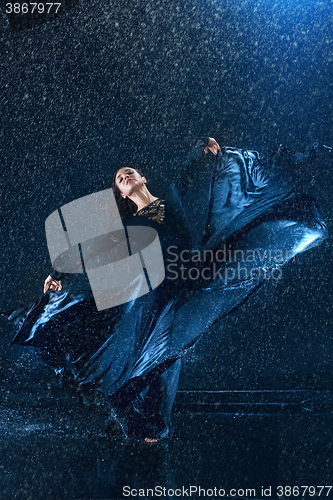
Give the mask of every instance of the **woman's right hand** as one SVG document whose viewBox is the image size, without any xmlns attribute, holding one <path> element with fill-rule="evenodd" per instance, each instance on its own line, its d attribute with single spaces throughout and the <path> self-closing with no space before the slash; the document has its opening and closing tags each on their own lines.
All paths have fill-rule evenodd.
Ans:
<svg viewBox="0 0 333 500">
<path fill-rule="evenodd" d="M 218 151 L 219 149 L 220 151 L 220 147 L 219 145 L 215 139 L 209 137 L 208 143 L 204 150 L 206 154 L 208 153 L 208 149 L 215 155 L 217 155 Z"/>
<path fill-rule="evenodd" d="M 57 291 L 58 290 L 60 291 L 62 288 L 61 282 L 59 281 L 57 281 L 49 275 L 46 279 L 44 283 L 44 293 L 46 293 L 50 287 L 51 290 Z"/>
</svg>

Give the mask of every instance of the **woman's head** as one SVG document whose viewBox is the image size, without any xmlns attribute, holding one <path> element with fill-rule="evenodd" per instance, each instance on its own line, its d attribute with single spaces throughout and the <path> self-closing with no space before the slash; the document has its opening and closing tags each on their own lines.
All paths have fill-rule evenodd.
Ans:
<svg viewBox="0 0 333 500">
<path fill-rule="evenodd" d="M 113 178 L 113 193 L 119 209 L 121 218 L 135 214 L 137 210 L 137 205 L 130 198 L 130 196 L 146 184 L 146 179 L 140 170 L 127 165 L 117 170 Z"/>
</svg>

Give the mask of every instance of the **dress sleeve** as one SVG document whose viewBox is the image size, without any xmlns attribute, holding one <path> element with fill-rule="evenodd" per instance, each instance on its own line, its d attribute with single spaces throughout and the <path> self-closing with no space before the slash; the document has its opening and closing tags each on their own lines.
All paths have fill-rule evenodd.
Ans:
<svg viewBox="0 0 333 500">
<path fill-rule="evenodd" d="M 50 271 L 50 275 L 54 280 L 59 281 L 68 276 L 68 273 L 64 273 L 57 271 L 53 269 L 51 273 Z"/>
<path fill-rule="evenodd" d="M 199 162 L 202 156 L 205 147 L 207 147 L 209 141 L 209 137 L 200 138 L 194 147 L 187 156 L 185 161 L 182 166 L 181 172 L 178 178 L 175 182 L 175 184 L 182 198 L 185 195 L 187 190 L 192 173 L 196 171 L 196 166 Z"/>
</svg>

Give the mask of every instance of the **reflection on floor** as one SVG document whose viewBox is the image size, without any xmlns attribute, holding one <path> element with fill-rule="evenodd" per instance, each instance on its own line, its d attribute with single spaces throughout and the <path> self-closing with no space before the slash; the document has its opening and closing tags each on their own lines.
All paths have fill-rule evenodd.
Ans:
<svg viewBox="0 0 333 500">
<path fill-rule="evenodd" d="M 331 394 L 326 392 L 301 391 L 297 393 L 221 393 L 179 394 L 174 416 L 174 437 L 164 443 L 152 444 L 107 438 L 103 432 L 105 417 L 80 406 L 71 395 L 42 392 L 32 393 L 8 390 L 2 392 L 0 407 L 1 418 L 0 425 L 1 434 L 0 475 L 1 487 L 0 498 L 65 500 L 70 499 L 98 500 L 132 498 L 197 498 L 201 497 L 218 498 L 223 497 L 260 499 L 315 498 L 319 497 L 319 487 L 332 485 L 332 431 Z M 321 498 L 333 497 L 333 490 L 327 488 L 321 491 Z M 287 487 L 295 487 L 293 496 Z"/>
</svg>

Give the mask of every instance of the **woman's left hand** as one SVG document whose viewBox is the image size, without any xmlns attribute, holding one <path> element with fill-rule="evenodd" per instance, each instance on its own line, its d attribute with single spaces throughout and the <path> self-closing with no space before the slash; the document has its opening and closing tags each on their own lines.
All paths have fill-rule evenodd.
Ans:
<svg viewBox="0 0 333 500">
<path fill-rule="evenodd" d="M 61 282 L 56 280 L 49 275 L 46 279 L 44 283 L 44 293 L 46 293 L 48 289 L 55 291 L 59 290 L 59 292 L 62 288 Z"/>
<path fill-rule="evenodd" d="M 215 139 L 209 137 L 208 139 L 209 139 L 208 145 L 204 148 L 204 150 L 207 155 L 208 152 L 208 148 L 215 156 L 217 153 L 219 149 L 220 151 L 220 147 L 219 145 Z"/>
</svg>

